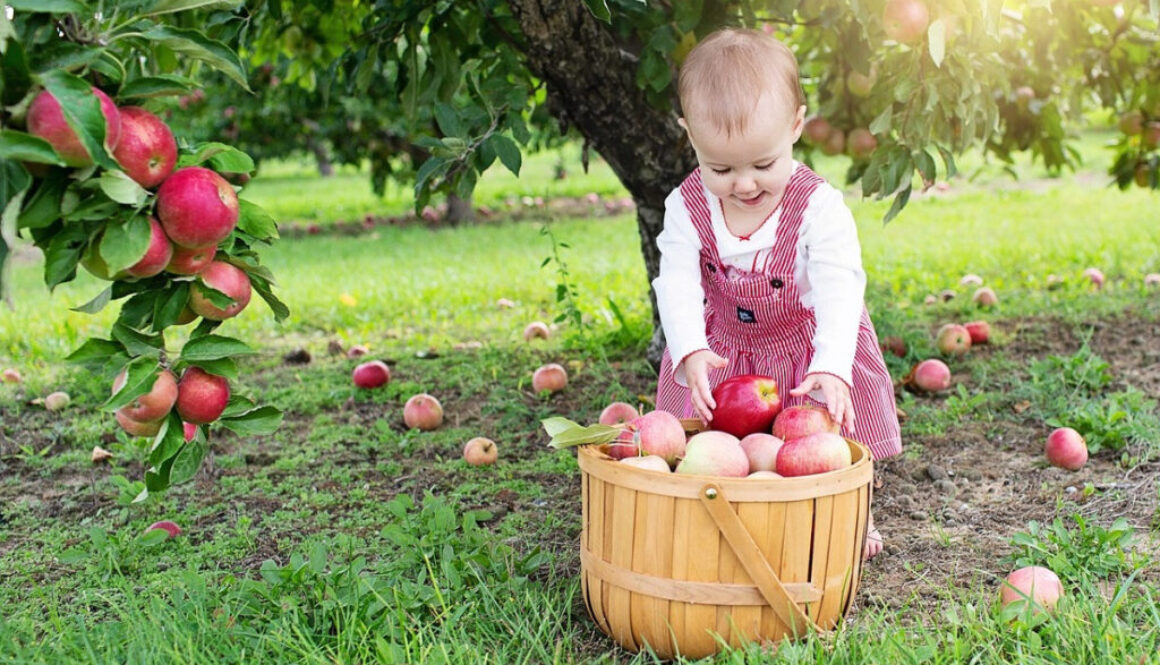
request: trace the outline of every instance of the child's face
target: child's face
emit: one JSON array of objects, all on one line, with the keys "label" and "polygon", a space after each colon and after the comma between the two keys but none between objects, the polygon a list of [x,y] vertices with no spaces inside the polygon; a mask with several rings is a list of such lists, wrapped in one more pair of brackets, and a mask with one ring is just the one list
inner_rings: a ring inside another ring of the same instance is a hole
[{"label": "child's face", "polygon": [[730,135],[707,122],[695,118],[681,119],[697,155],[703,181],[710,192],[721,199],[727,213],[740,213],[745,217],[768,215],[780,201],[792,171],[792,148],[802,132],[805,108],[791,109],[785,101],[768,94],[762,97],[744,131]]}]

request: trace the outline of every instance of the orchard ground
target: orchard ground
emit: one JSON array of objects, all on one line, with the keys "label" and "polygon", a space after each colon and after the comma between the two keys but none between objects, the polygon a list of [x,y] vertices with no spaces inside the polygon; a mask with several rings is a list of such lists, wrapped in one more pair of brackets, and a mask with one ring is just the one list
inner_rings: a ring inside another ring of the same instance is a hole
[{"label": "orchard ground", "polygon": [[[374,199],[358,172],[323,181],[290,164],[269,164],[244,193],[285,222],[320,224],[321,234],[289,236],[267,252],[293,316],[279,328],[259,302],[223,328],[261,349],[243,373],[243,389],[287,412],[281,431],[258,439],[212,430],[213,455],[194,480],[145,505],[125,505],[120,478],[141,479],[145,443],[128,439],[99,407],[109,382],[62,363],[85,336],[107,330],[114,311],[91,316],[67,311],[89,299],[99,286],[86,276],[48,296],[40,280],[40,258],[26,252],[14,271],[16,308],[0,316],[0,367],[18,367],[26,381],[0,390],[0,662],[529,662],[651,662],[614,648],[585,617],[577,580],[581,490],[574,455],[549,449],[538,421],[553,414],[593,423],[609,401],[650,401],[656,378],[644,359],[650,314],[634,216],[603,205],[625,196],[602,163],[583,176],[574,149],[529,160],[524,179],[488,174],[475,201],[497,211],[489,220],[453,229],[383,222],[352,236],[326,227],[404,212],[405,192]],[[900,218],[882,227],[887,202],[862,202],[852,193],[869,278],[868,302],[880,336],[901,335],[909,345],[907,358],[886,357],[897,380],[919,359],[936,356],[934,334],[944,323],[986,319],[992,325],[992,343],[946,361],[954,372],[951,390],[931,397],[898,389],[906,452],[877,467],[874,508],[888,547],[866,570],[857,603],[842,633],[783,649],[770,662],[1069,662],[1153,662],[1160,640],[1160,413],[1160,289],[1144,287],[1144,274],[1160,271],[1160,197],[1142,190],[1118,191],[1106,187],[1104,133],[1084,135],[1085,171],[1052,179],[1023,162],[1017,182],[968,156],[960,166],[967,175],[914,199]],[[1001,577],[1018,565],[1051,566],[1064,581],[1069,600],[1051,619],[1009,622],[993,607]],[[1057,424],[1075,427],[1098,449],[1077,474],[1047,466],[1042,453],[1046,436]],[[406,431],[401,407],[419,391],[441,399],[445,423],[433,432]],[[552,397],[531,392],[531,371],[549,361],[569,368],[569,387]],[[378,390],[355,390],[349,372],[369,358],[388,362],[393,380]],[[495,439],[501,455],[495,467],[470,467],[459,454],[474,435]],[[1000,295],[998,307],[978,309],[959,279],[977,273]],[[524,342],[526,324],[570,314],[548,341]],[[140,539],[142,529],[161,518],[176,521],[184,532],[171,540]],[[32,401],[60,388],[73,395],[70,408],[51,414]],[[1101,268],[1109,282],[1097,291],[1080,275],[1089,265]],[[365,343],[371,354],[356,361],[330,352]],[[108,467],[89,464],[94,444],[115,453]],[[822,174],[840,183],[844,161],[820,162]],[[717,662],[768,662],[755,649]],[[925,306],[925,296],[946,290],[955,297]],[[572,299],[556,300],[560,284],[575,289]],[[559,158],[570,177],[552,178]],[[1065,279],[1049,290],[1048,273]]]}]

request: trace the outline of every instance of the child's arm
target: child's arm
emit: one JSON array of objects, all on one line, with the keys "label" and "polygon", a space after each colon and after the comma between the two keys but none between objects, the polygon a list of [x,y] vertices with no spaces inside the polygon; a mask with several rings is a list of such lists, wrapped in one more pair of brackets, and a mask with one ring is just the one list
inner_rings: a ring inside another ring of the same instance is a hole
[{"label": "child's arm", "polygon": [[712,412],[716,407],[708,374],[711,369],[719,369],[726,366],[727,360],[708,349],[704,349],[693,352],[683,361],[685,377],[691,396],[691,400],[701,421],[707,425],[712,419]]},{"label": "child's arm", "polygon": [[827,408],[833,419],[853,434],[855,430],[855,415],[849,386],[844,381],[833,375],[822,373],[813,373],[807,375],[801,383],[789,393],[794,396],[802,396],[814,391],[820,391],[824,397]]}]

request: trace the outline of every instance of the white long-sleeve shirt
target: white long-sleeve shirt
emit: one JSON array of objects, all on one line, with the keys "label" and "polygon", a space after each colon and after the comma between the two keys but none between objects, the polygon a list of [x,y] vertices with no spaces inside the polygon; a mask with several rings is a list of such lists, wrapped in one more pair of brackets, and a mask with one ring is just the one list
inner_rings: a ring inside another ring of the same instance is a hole
[{"label": "white long-sleeve shirt", "polygon": [[[855,221],[839,190],[824,182],[817,186],[810,198],[799,230],[794,278],[800,293],[802,307],[813,309],[817,325],[813,339],[814,354],[808,371],[829,373],[852,385],[852,371],[866,282]],[[701,282],[700,261],[701,242],[678,187],[667,197],[663,231],[656,240],[661,253],[659,276],[653,281],[661,319],[678,383],[685,386],[684,359],[696,350],[709,348],[705,327],[704,293]],[[704,188],[719,256],[726,267],[747,271],[759,270],[775,243],[781,207],[746,241],[734,236],[725,225],[720,200]]]}]

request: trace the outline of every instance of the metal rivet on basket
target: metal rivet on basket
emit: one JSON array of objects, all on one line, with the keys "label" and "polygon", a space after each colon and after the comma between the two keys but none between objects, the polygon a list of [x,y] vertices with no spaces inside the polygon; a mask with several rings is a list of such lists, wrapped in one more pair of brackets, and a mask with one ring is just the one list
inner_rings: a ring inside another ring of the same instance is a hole
[{"label": "metal rivet on basket", "polygon": [[717,488],[710,487],[705,490],[705,494],[706,498],[711,499],[715,499],[718,494]]}]

